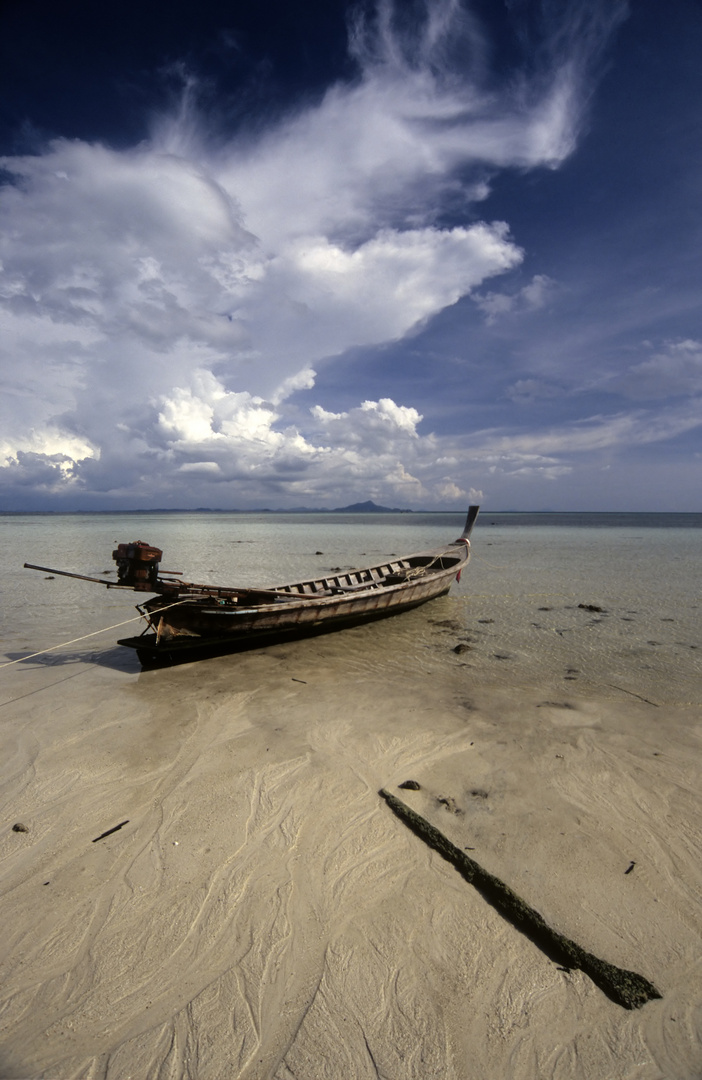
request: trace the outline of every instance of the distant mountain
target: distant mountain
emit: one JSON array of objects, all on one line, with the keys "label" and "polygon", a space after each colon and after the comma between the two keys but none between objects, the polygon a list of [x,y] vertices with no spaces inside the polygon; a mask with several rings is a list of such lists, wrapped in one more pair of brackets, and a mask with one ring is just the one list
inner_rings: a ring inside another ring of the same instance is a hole
[{"label": "distant mountain", "polygon": [[369,500],[361,503],[357,503],[341,508],[337,508],[331,512],[340,513],[408,513],[413,511],[403,510],[396,508],[390,508],[377,505],[373,502]]},{"label": "distant mountain", "polygon": [[414,511],[387,507],[378,505],[370,500],[364,502],[352,504],[344,507],[338,507],[330,510],[328,507],[319,507],[299,506],[287,508],[280,508],[273,512],[282,513],[395,513],[411,513]]},{"label": "distant mountain", "polygon": [[329,510],[325,507],[314,507],[301,506],[290,508],[256,508],[243,510],[235,508],[187,507],[156,507],[129,509],[67,510],[46,510],[40,511],[18,510],[0,510],[0,515],[5,516],[19,514],[97,514],[149,515],[186,514],[244,514],[251,513],[264,514],[273,513],[284,514],[307,513],[314,514],[337,513],[414,513],[410,509],[392,508],[377,505],[371,499],[367,501]]}]

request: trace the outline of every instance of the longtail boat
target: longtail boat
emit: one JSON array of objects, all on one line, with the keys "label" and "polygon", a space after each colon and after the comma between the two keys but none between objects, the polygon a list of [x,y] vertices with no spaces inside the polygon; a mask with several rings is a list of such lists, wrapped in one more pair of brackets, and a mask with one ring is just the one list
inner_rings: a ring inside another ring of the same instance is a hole
[{"label": "longtail boat", "polygon": [[390,559],[378,564],[318,578],[260,588],[234,588],[188,582],[158,569],[163,552],[141,540],[119,545],[112,555],[117,564],[117,583],[25,563],[25,567],[96,581],[103,585],[156,594],[136,607],[148,622],[142,635],[120,639],[119,644],[135,650],[143,667],[168,665],[333,631],[404,612],[447,593],[470,558],[470,537],[480,507],[470,506],[462,536],[443,547]]}]

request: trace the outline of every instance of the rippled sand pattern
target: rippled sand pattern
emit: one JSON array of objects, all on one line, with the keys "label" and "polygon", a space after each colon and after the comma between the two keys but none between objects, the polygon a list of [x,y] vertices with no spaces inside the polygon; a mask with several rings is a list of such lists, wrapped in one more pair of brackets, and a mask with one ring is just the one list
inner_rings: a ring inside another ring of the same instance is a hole
[{"label": "rippled sand pattern", "polygon": [[[532,690],[518,703],[507,693],[474,693],[466,674],[449,663],[440,682],[435,678],[440,631],[427,632],[426,661],[382,663],[363,630],[341,637],[135,677],[83,663],[71,680],[57,664],[26,671],[18,682],[25,694],[6,724],[3,798],[3,1076],[248,1078],[429,1077],[693,1077],[699,1065],[695,1005],[700,1002],[698,744],[684,714],[667,713],[665,730],[652,706],[541,700]],[[585,948],[654,980],[665,996],[632,1016],[608,1001],[583,974],[560,971],[390,814],[376,791],[409,779],[422,785],[403,797]],[[101,841],[93,839],[125,818],[129,823]],[[8,829],[15,817],[29,828],[26,834]]]}]

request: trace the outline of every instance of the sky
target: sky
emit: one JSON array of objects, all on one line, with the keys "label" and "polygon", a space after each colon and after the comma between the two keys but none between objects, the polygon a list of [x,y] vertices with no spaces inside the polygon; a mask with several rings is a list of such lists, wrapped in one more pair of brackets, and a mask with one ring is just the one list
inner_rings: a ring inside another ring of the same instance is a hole
[{"label": "sky", "polygon": [[702,4],[693,0],[388,0],[139,1],[3,0],[0,23],[0,511],[337,507],[368,499],[392,508],[461,510],[475,501],[495,510],[702,511]]}]

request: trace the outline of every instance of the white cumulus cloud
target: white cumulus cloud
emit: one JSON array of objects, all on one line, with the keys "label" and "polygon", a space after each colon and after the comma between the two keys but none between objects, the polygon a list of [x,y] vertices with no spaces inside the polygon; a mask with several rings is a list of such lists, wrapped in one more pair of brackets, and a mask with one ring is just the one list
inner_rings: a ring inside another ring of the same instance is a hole
[{"label": "white cumulus cloud", "polygon": [[[475,209],[487,195],[486,171],[504,167],[556,166],[572,150],[581,118],[585,70],[621,13],[577,19],[580,35],[572,34],[574,8],[568,7],[558,56],[543,54],[542,70],[496,90],[484,84],[484,43],[474,18],[457,0],[428,0],[410,20],[406,8],[379,0],[372,18],[355,22],[350,39],[358,77],[331,87],[321,101],[299,107],[266,128],[232,131],[214,147],[205,140],[190,79],[181,111],[156,125],[152,140],[126,150],[58,138],[38,154],[0,161],[11,181],[0,188],[0,313],[5,379],[0,486],[7,507],[23,502],[26,492],[62,494],[81,505],[203,504],[216,488],[220,504],[259,504],[275,494],[282,503],[344,490],[462,499],[465,485],[455,446],[441,454],[433,437],[418,435],[419,414],[411,404],[382,399],[335,416],[318,409],[304,433],[285,419],[286,401],[299,390],[312,390],[318,365],[352,348],[396,341],[490,279],[519,265],[523,254],[504,223],[476,220]],[[542,304],[551,283],[537,277],[521,294],[526,306]],[[445,227],[441,215],[448,207],[466,223]],[[448,477],[439,455],[459,462]]]}]

